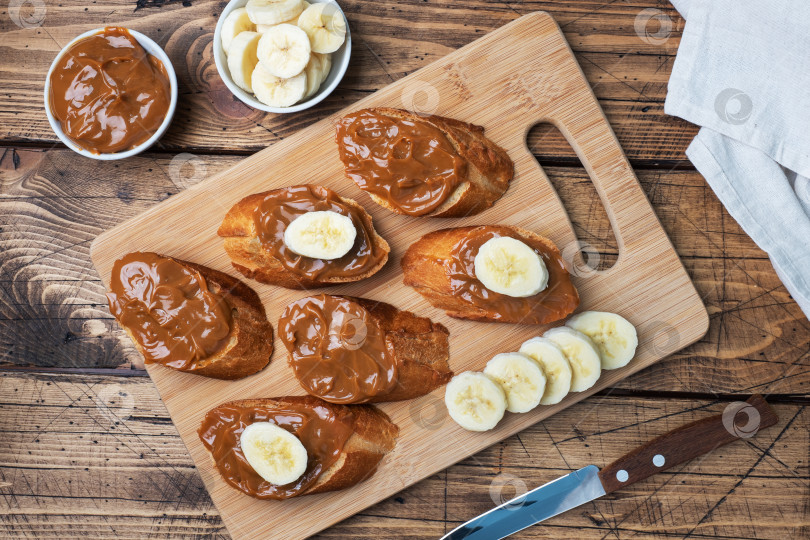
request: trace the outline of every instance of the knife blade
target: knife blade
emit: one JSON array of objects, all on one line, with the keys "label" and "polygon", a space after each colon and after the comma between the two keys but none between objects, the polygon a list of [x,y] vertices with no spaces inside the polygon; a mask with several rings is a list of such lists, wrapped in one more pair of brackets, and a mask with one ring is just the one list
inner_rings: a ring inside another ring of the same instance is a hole
[{"label": "knife blade", "polygon": [[[722,413],[687,424],[666,433],[634,449],[601,470],[596,465],[590,465],[554,480],[512,499],[465,523],[443,536],[441,540],[484,540],[501,539],[542,521],[605,495],[734,441],[752,436],[757,432],[778,423],[778,417],[761,395],[753,395],[746,402],[731,402]],[[742,428],[736,423],[741,412],[748,418]]]}]

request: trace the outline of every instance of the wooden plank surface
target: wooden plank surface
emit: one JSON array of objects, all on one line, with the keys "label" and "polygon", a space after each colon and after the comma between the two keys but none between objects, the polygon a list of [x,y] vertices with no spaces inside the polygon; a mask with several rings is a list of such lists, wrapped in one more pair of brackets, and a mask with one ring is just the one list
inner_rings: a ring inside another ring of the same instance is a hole
[{"label": "wooden plank surface", "polygon": [[[656,211],[709,310],[711,330],[700,342],[621,382],[616,391],[626,394],[596,419],[582,413],[593,398],[476,455],[491,468],[455,466],[324,532],[323,537],[430,538],[490,506],[489,483],[500,470],[512,473],[532,487],[553,475],[526,467],[526,447],[540,467],[554,442],[560,442],[571,467],[607,462],[639,442],[724,405],[704,397],[761,391],[784,404],[776,406],[782,416],[801,412],[773,447],[751,440],[740,453],[735,444],[693,469],[684,467],[672,481],[645,484],[616,499],[558,517],[546,527],[529,529],[521,537],[590,538],[808,538],[808,450],[810,438],[805,408],[810,391],[810,324],[783,288],[766,257],[728,215],[682,154],[697,128],[663,113],[666,85],[684,24],[668,1],[551,0],[543,2],[475,0],[460,2],[342,0],[356,45],[347,77],[330,100],[304,115],[272,116],[246,109],[229,97],[215,71],[210,53],[214,19],[226,2],[218,0],[62,0],[48,3],[42,26],[22,29],[13,23],[7,3],[0,5],[0,227],[0,370],[15,383],[0,385],[0,465],[0,537],[64,538],[68,529],[97,538],[228,537],[132,347],[110,318],[99,279],[89,260],[88,245],[95,235],[235,162],[227,153],[248,154],[285,137],[515,18],[539,9],[550,11],[559,22]],[[42,78],[59,45],[88,28],[117,23],[128,24],[164,44],[178,72],[184,100],[170,133],[154,153],[113,165],[87,161],[59,148],[41,113]],[[579,239],[589,242],[608,266],[616,257],[616,245],[592,185],[562,137],[539,127],[529,133],[528,142],[569,211]],[[134,397],[139,410],[112,422],[82,392],[95,388],[110,409],[121,386]],[[68,468],[60,456],[63,446],[78,462]],[[173,169],[191,158],[204,165],[202,173],[187,165]],[[69,376],[70,372],[112,373],[118,376]],[[760,463],[738,487],[734,486],[762,456]],[[50,375],[7,370],[53,370]]]},{"label": "wooden plank surface", "polygon": [[[224,482],[196,433],[206,412],[226,401],[248,397],[269,397],[303,393],[282,358],[285,345],[276,338],[274,361],[259,374],[237,381],[215,381],[150,365],[148,369],[231,534],[238,538],[299,538],[313,534],[635,372],[677,350],[674,341],[661,342],[661,333],[676,335],[682,347],[701,339],[708,327],[707,313],[638,183],[554,19],[545,12],[535,12],[514,21],[353,105],[351,109],[373,106],[422,108],[408,101],[417,91],[435,95],[430,112],[485,126],[487,136],[505,149],[515,163],[515,176],[507,193],[491,208],[479,215],[452,220],[415,219],[394,214],[367,201],[368,197],[344,176],[334,141],[335,115],[305,129],[96,238],[91,246],[91,259],[105,282],[115,260],[132,251],[157,251],[230,273],[231,265],[215,232],[228,208],[247,195],[302,182],[316,182],[363,203],[373,218],[375,227],[391,246],[390,263],[376,275],[357,283],[332,288],[328,291],[384,301],[443,323],[450,331],[451,368],[457,372],[482,369],[487,360],[499,352],[513,351],[540,331],[536,326],[481,323],[451,319],[403,284],[398,259],[417,238],[440,227],[488,224],[511,224],[537,232],[553,240],[562,252],[576,253],[576,242],[566,213],[545,176],[526,147],[526,132],[541,119],[557,125],[567,134],[593,179],[614,229],[620,251],[617,263],[605,271],[573,272],[583,308],[620,313],[639,329],[639,346],[632,362],[624,368],[604,372],[593,389],[568,395],[558,406],[540,407],[524,415],[509,415],[493,431],[475,434],[449,424],[441,430],[428,430],[409,419],[413,408],[434,397],[380,406],[400,428],[397,446],[380,464],[375,475],[360,486],[334,493],[270,503],[245,496]],[[251,282],[263,302],[270,321],[277,321],[285,306],[307,294]]]},{"label": "wooden plank surface", "polygon": [[[144,378],[18,374],[5,373],[0,379],[0,500],[7,508],[0,515],[0,534],[42,538],[63,538],[67,525],[71,536],[134,538],[183,537],[228,538],[224,527],[152,384]],[[514,538],[594,539],[599,538],[806,538],[810,531],[807,505],[810,500],[808,432],[810,428],[810,402],[775,403],[780,422],[751,438],[722,448],[704,457],[523,531]],[[376,505],[324,532],[320,538],[436,538],[465,520],[492,507],[495,501],[589,464],[604,465],[636,445],[687,422],[722,412],[730,401],[594,396]],[[434,426],[439,428],[448,418],[437,418]]]},{"label": "wooden plank surface", "polygon": [[[0,107],[0,137],[8,141],[35,144],[57,142],[43,114],[42,91],[44,78],[51,61],[62,45],[81,32],[109,24],[123,24],[149,35],[165,49],[176,68],[182,100],[173,123],[158,147],[169,152],[223,150],[252,153],[334,112],[528,12],[550,10],[561,25],[624,148],[630,159],[657,162],[683,161],[683,151],[697,131],[687,123],[663,114],[666,85],[684,22],[666,0],[650,0],[642,4],[626,1],[576,0],[569,2],[505,2],[501,0],[478,0],[459,2],[439,2],[419,0],[341,1],[353,36],[357,35],[347,76],[337,91],[319,107],[293,115],[274,115],[252,110],[234,99],[217,75],[211,51],[214,23],[225,3],[218,0],[173,1],[99,0],[92,4],[72,0],[55,5],[49,2],[42,27],[21,29],[0,11],[0,78],[3,82],[4,106]],[[544,140],[540,155],[549,159],[572,159],[562,136]],[[659,10],[666,25],[663,33],[655,19],[640,27],[635,20],[644,8]]]}]

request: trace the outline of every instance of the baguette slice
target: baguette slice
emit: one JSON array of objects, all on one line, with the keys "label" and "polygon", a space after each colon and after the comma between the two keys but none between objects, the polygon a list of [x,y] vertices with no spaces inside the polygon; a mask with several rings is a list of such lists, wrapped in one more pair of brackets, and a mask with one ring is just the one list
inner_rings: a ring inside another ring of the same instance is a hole
[{"label": "baguette slice", "polygon": [[374,229],[371,217],[362,206],[352,199],[337,197],[342,203],[357,210],[366,228],[370,234],[370,240],[376,248],[383,251],[385,255],[373,268],[355,276],[333,277],[323,279],[319,278],[311,279],[303,275],[292,272],[263,248],[259,240],[253,216],[254,211],[270,191],[251,195],[241,200],[229,210],[217,232],[219,236],[224,238],[224,247],[232,262],[234,268],[247,277],[265,283],[291,289],[303,289],[359,281],[373,275],[385,265],[390,249],[389,245]]},{"label": "baguette slice", "polygon": [[369,402],[402,401],[422,396],[446,384],[455,375],[449,366],[449,331],[444,325],[432,322],[429,318],[418,316],[411,312],[400,310],[392,305],[382,302],[362,298],[348,297],[364,307],[379,324],[395,357],[398,373],[396,385],[392,391],[382,396],[373,399]]},{"label": "baguette slice", "polygon": [[303,405],[310,408],[322,407],[336,414],[348,410],[355,415],[353,432],[346,441],[336,462],[320,474],[316,481],[306,489],[294,496],[300,496],[344,489],[352,486],[370,477],[374,474],[379,463],[385,455],[394,449],[399,429],[384,412],[371,405],[357,405],[349,406],[329,403],[311,396],[289,396],[273,398],[240,400],[222,404],[248,408],[260,407],[269,408],[282,408],[288,404]]},{"label": "baguette slice", "polygon": [[[557,267],[550,269],[551,275],[547,288],[533,297],[525,298],[512,298],[489,291],[490,301],[476,303],[466,299],[455,290],[448,270],[456,245],[475,232],[478,227],[462,227],[438,230],[427,234],[410,246],[401,260],[404,284],[413,287],[435,307],[445,310],[448,316],[469,320],[529,324],[546,324],[563,318],[574,311],[579,303],[579,295],[563,265],[560,251],[551,240],[525,229],[509,226],[496,226],[521,241],[534,243],[542,247],[541,251],[548,254]],[[515,309],[504,309],[505,303]]]},{"label": "baguette slice", "polygon": [[[226,274],[208,267],[168,256],[160,255],[198,272],[206,281],[211,292],[222,295],[232,308],[232,325],[229,341],[221,350],[206,359],[199,361],[193,370],[182,370],[190,373],[218,379],[231,380],[242,378],[260,371],[269,363],[273,349],[273,327],[267,319],[264,307],[256,292],[241,281]],[[143,349],[129,329],[122,326],[140,353],[146,357]]]},{"label": "baguette slice", "polygon": [[[493,205],[507,190],[514,175],[514,164],[504,149],[484,136],[484,127],[454,119],[435,115],[422,116],[405,110],[385,107],[369,108],[369,110],[378,114],[397,119],[428,123],[442,131],[458,154],[468,162],[467,177],[443,203],[425,216],[434,217],[464,217],[477,214]],[[370,197],[378,204],[396,213],[403,213],[380,196],[369,193]]]},{"label": "baguette slice", "polygon": [[[373,396],[366,401],[356,400],[351,401],[331,400],[343,403],[367,402],[372,403],[407,400],[424,395],[445,384],[452,378],[453,373],[449,366],[449,332],[445,326],[383,302],[361,298],[336,295],[332,298],[340,298],[357,304],[368,312],[370,318],[379,328],[379,334],[375,330],[374,334],[382,336],[388,356],[396,369],[396,377],[393,387],[387,392]],[[288,349],[290,365],[294,365],[293,350],[297,343],[287,343],[284,337],[284,316],[281,317],[279,332]],[[308,350],[320,350],[323,348],[309,343]],[[328,395],[316,396],[329,401]],[[357,350],[356,346],[350,346],[350,350]],[[309,390],[302,384],[305,390]]]}]

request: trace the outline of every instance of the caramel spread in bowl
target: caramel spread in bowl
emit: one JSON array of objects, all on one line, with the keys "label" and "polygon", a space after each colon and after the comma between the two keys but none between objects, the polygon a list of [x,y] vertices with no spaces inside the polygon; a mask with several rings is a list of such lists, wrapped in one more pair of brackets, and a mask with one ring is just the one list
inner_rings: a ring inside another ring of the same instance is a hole
[{"label": "caramel spread in bowl", "polygon": [[[451,256],[446,262],[446,268],[450,276],[452,294],[456,295],[473,305],[492,314],[492,318],[513,321],[521,320],[527,324],[542,324],[558,320],[574,311],[579,302],[579,297],[567,271],[559,252],[549,250],[543,243],[530,238],[524,238],[508,227],[490,226],[481,226],[475,228],[453,247]],[[544,290],[531,297],[520,298],[497,293],[488,289],[475,277],[474,260],[481,246],[490,239],[503,236],[512,237],[528,245],[541,257],[549,272],[548,285]]]},{"label": "caramel spread in bowl", "polygon": [[[242,401],[223,404],[208,412],[198,431],[199,437],[212,456],[218,470],[228,484],[247,494],[260,499],[285,499],[301,493],[314,484],[323,473],[337,461],[346,442],[354,431],[355,416],[348,407],[342,408],[338,414],[319,404],[317,399],[309,397],[289,397],[278,401],[276,406],[255,406]],[[255,422],[270,422],[294,434],[301,442],[308,454],[307,468],[302,476],[294,482],[284,485],[271,484],[258,475],[248,462],[241,448],[240,437],[245,428]]]},{"label": "caramel spread in bowl", "polygon": [[109,27],[100,32],[77,41],[64,53],[54,67],[50,76],[49,106],[66,136],[78,146],[95,154],[117,153],[137,147],[149,139],[160,127],[167,115],[171,100],[171,88],[166,68],[158,58],[148,54],[126,28]]},{"label": "caramel spread in bowl", "polygon": [[127,255],[114,263],[108,297],[111,312],[136,342],[144,355],[147,363],[159,363],[178,370],[193,371],[208,358],[223,348],[230,338],[232,318],[231,307],[222,296],[211,291],[204,277],[197,271],[173,259],[148,252],[135,252]]},{"label": "caramel spread in bowl", "polygon": [[362,189],[386,201],[400,213],[416,216],[427,214],[440,206],[466,178],[467,161],[460,156],[442,131],[429,122],[429,118],[417,120],[402,119],[377,113],[372,109],[365,109],[344,116],[337,124],[336,137],[340,155],[347,175]]},{"label": "caramel spread in bowl", "polygon": [[333,403],[362,403],[391,392],[397,381],[397,369],[394,357],[388,346],[383,330],[366,309],[349,298],[329,295],[317,295],[298,300],[288,305],[279,320],[279,335],[290,353],[290,364],[298,381],[308,393]]},{"label": "caramel spread in bowl", "polygon": [[[324,280],[335,277],[350,277],[365,273],[376,267],[388,254],[373,242],[373,229],[369,218],[362,214],[360,210],[341,201],[339,196],[333,191],[325,187],[314,185],[301,185],[270,191],[255,208],[253,217],[258,237],[263,247],[288,270],[309,278]],[[354,245],[345,256],[333,260],[325,260],[306,257],[293,252],[284,244],[284,232],[293,220],[303,214],[316,211],[331,211],[350,217],[357,233]]]}]

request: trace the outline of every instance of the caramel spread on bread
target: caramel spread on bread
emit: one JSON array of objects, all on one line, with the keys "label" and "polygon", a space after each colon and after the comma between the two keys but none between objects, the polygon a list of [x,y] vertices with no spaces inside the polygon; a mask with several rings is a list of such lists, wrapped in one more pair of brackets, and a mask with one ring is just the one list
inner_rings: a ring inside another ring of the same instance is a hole
[{"label": "caramel spread on bread", "polygon": [[[316,185],[298,185],[252,195],[241,200],[228,211],[217,233],[226,240],[224,246],[235,268],[245,275],[263,282],[296,289],[361,280],[377,272],[387,260],[390,247],[374,230],[370,215],[354,201],[342,198],[330,189]],[[285,242],[285,232],[294,219],[309,213],[330,211],[349,217],[356,233],[352,247],[341,257],[327,260],[296,254]]]},{"label": "caramel spread on bread", "polygon": [[452,376],[449,366],[449,333],[445,327],[385,303],[353,297],[318,295],[301,299],[288,305],[279,320],[279,336],[290,353],[289,362],[298,381],[308,393],[334,403],[359,403],[403,400],[425,394],[446,383]]},{"label": "caramel spread on bread", "polygon": [[466,177],[467,161],[459,155],[442,131],[428,121],[417,119],[403,119],[381,114],[372,108],[345,115],[338,123],[336,136],[341,158],[347,174],[360,188],[385,200],[401,213],[416,216],[428,213],[436,209],[450,196]]},{"label": "caramel spread on bread", "polygon": [[[561,254],[551,241],[533,233],[516,227],[500,226],[479,226],[440,230],[426,235],[409,247],[401,261],[405,284],[414,287],[435,306],[446,310],[448,315],[460,318],[529,324],[544,324],[561,319],[574,311],[579,302],[579,296],[565,267]],[[526,244],[540,256],[548,271],[548,282],[545,288],[534,296],[522,297],[507,296],[488,289],[476,278],[474,261],[479,249],[488,240],[503,236],[512,237]]]},{"label": "caramel spread on bread", "polygon": [[50,108],[66,135],[79,146],[94,153],[113,153],[128,150],[142,144],[156,132],[166,117],[171,99],[170,81],[165,68],[160,60],[148,54],[127,29],[110,27],[97,34],[81,39],[68,49],[54,68],[50,78]]},{"label": "caramel spread on bread", "polygon": [[221,350],[228,340],[232,322],[231,307],[221,295],[212,292],[204,277],[196,270],[175,260],[152,253],[138,252],[126,255],[114,263],[110,285],[111,292],[107,294],[111,312],[139,345],[148,363],[159,363],[180,370],[194,370],[199,363]]},{"label": "caramel spread on bread", "polygon": [[356,302],[344,297],[325,295],[319,295],[302,299],[289,304],[279,320],[279,336],[290,352],[290,363],[298,380],[308,393],[334,403],[361,403],[389,392],[396,382],[397,369],[393,354],[388,353],[384,332],[366,309]]},{"label": "caramel spread on bread", "polygon": [[[337,462],[346,443],[354,431],[356,416],[349,407],[325,407],[321,401],[310,397],[292,397],[266,405],[237,402],[228,403],[218,406],[207,413],[198,431],[201,440],[210,453],[221,475],[228,484],[247,494],[260,499],[285,499],[302,494],[313,486],[324,472]],[[294,434],[302,443],[308,454],[307,468],[302,476],[292,483],[284,485],[274,485],[263,479],[249,464],[240,446],[240,437],[245,427],[255,422],[270,422]]]}]

